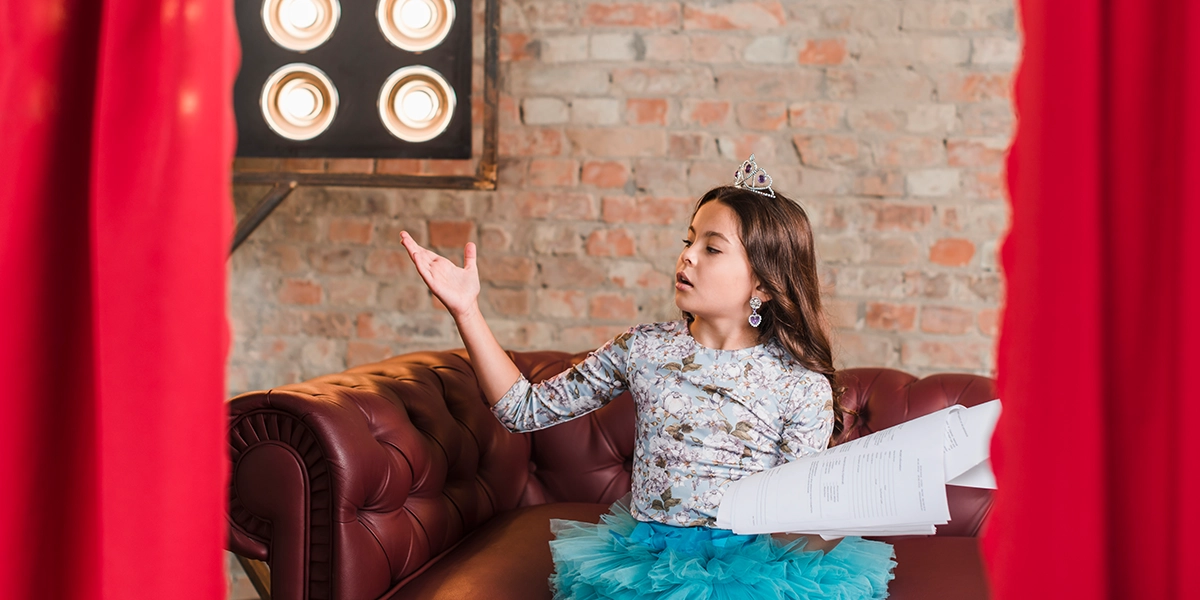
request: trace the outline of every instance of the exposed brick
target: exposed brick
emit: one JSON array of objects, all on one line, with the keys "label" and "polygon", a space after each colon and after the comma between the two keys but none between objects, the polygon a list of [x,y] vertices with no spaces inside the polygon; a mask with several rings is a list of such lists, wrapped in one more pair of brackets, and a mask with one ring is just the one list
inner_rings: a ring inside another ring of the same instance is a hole
[{"label": "exposed brick", "polygon": [[822,74],[817,70],[799,70],[792,68],[750,68],[740,65],[734,68],[722,69],[716,74],[717,80],[716,92],[720,97],[737,99],[752,98],[757,100],[778,99],[793,101],[809,99],[815,100],[822,98]]},{"label": "exposed brick", "polygon": [[984,139],[951,139],[947,141],[946,147],[948,163],[953,166],[987,166],[998,167],[1002,165],[1008,145],[1008,140],[996,138],[988,138]]},{"label": "exposed brick", "polygon": [[756,36],[744,49],[742,55],[745,62],[763,64],[783,64],[790,61],[787,38],[782,36]]},{"label": "exposed brick", "polygon": [[571,319],[585,317],[587,308],[587,297],[584,292],[576,290],[563,290],[541,289],[536,292],[537,312],[540,317],[547,318],[560,318]]},{"label": "exposed brick", "polygon": [[588,63],[547,64],[535,62],[508,63],[508,90],[515,95],[522,96],[593,95],[603,95],[609,92],[609,88],[611,76],[608,68]]},{"label": "exposed brick", "polygon": [[380,276],[394,276],[415,268],[405,250],[378,248],[371,251],[366,260],[365,271],[369,274]]},{"label": "exposed brick", "polygon": [[926,306],[922,308],[920,324],[921,330],[928,333],[949,334],[960,334],[967,333],[975,327],[975,312],[971,310],[948,306]]},{"label": "exposed brick", "polygon": [[1010,75],[1006,73],[973,73],[951,72],[942,76],[938,81],[939,97],[944,101],[969,103],[1002,100],[1008,99],[1010,92]]},{"label": "exposed brick", "polygon": [[728,123],[731,112],[731,103],[727,101],[717,101],[684,99],[681,118],[684,124],[704,127],[719,126]]},{"label": "exposed brick", "polygon": [[393,355],[392,348],[388,345],[359,341],[348,341],[346,348],[346,354],[345,359],[347,367],[350,367],[377,362],[381,361]]},{"label": "exposed brick", "polygon": [[485,224],[480,226],[479,243],[480,251],[504,251],[510,248],[512,241],[512,235],[503,227],[493,224]]},{"label": "exposed brick", "polygon": [[875,159],[877,164],[887,166],[927,167],[941,165],[946,163],[946,147],[941,138],[902,136],[883,140],[877,143],[875,151]]},{"label": "exposed brick", "polygon": [[571,122],[576,124],[589,125],[614,125],[620,121],[620,103],[614,98],[577,98],[571,102]]},{"label": "exposed brick", "polygon": [[543,36],[539,41],[540,58],[543,63],[575,63],[587,61],[589,52],[589,37],[585,34]]},{"label": "exposed brick", "polygon": [[909,237],[873,237],[868,239],[867,243],[869,250],[869,259],[871,263],[883,265],[904,265],[916,262],[920,255],[920,250],[915,240]]},{"label": "exposed brick", "polygon": [[981,333],[985,335],[994,337],[999,335],[1000,315],[1000,311],[994,308],[990,308],[979,311],[977,318],[978,327]]},{"label": "exposed brick", "polygon": [[545,125],[566,123],[569,118],[569,110],[566,102],[558,98],[527,98],[521,102],[521,116],[524,123],[530,125]]},{"label": "exposed brick", "polygon": [[685,222],[690,217],[694,200],[690,198],[609,196],[602,198],[602,220],[611,223],[636,223],[666,225]]},{"label": "exposed brick", "polygon": [[692,42],[688,36],[677,33],[664,33],[660,34],[644,35],[642,39],[645,46],[645,59],[661,62],[676,61],[682,61],[688,58]]},{"label": "exposed brick", "polygon": [[665,155],[667,147],[665,130],[657,129],[633,128],[607,128],[603,129],[569,129],[567,134],[575,151],[585,156],[610,157],[653,157]]},{"label": "exposed brick", "polygon": [[739,36],[732,36],[722,33],[718,34],[691,34],[691,58],[692,62],[704,64],[728,64],[741,62],[747,48],[752,41]]},{"label": "exposed brick", "polygon": [[638,60],[639,54],[640,37],[632,33],[595,33],[590,37],[589,48],[589,53],[592,60],[607,61],[622,61],[626,62]]},{"label": "exposed brick", "polygon": [[614,69],[611,74],[613,87],[629,95],[688,95],[707,92],[714,88],[714,77],[710,69],[705,66],[682,65],[669,68],[643,67]]},{"label": "exposed brick", "polygon": [[997,171],[967,171],[962,174],[961,189],[963,196],[967,198],[980,198],[994,200],[1004,199],[1005,195],[1005,181],[1002,172]]},{"label": "exposed brick", "polygon": [[706,153],[709,143],[709,136],[702,133],[670,133],[668,140],[668,157],[676,159],[693,159],[703,157]]},{"label": "exposed brick", "polygon": [[910,172],[906,178],[906,186],[911,195],[921,197],[942,197],[950,195],[959,189],[960,181],[960,172],[955,169],[926,169]]},{"label": "exposed brick", "polygon": [[798,153],[802,164],[820,167],[858,163],[859,151],[857,139],[851,136],[798,134],[793,137],[793,142]]},{"label": "exposed brick", "polygon": [[560,342],[565,352],[576,352],[594,349],[603,345],[628,329],[628,325],[612,325],[608,326],[588,326],[568,327],[563,329],[560,336]]},{"label": "exposed brick", "polygon": [[845,110],[843,106],[839,104],[826,102],[804,102],[792,104],[789,108],[788,115],[790,126],[794,128],[825,130],[840,129]]},{"label": "exposed brick", "polygon": [[556,156],[562,154],[564,141],[561,131],[553,129],[522,128],[513,130],[501,130],[498,141],[500,154],[507,156]]},{"label": "exposed brick", "polygon": [[431,220],[428,224],[429,246],[436,248],[462,248],[471,238],[476,225],[470,221],[435,221]]},{"label": "exposed brick", "polygon": [[836,360],[835,365],[839,368],[861,367],[866,366],[887,367],[896,365],[894,343],[887,338],[867,333],[850,332],[843,330],[837,330],[833,339]]},{"label": "exposed brick", "polygon": [[582,166],[581,184],[588,185],[600,188],[623,188],[630,177],[630,168],[626,163],[617,161],[585,161]]},{"label": "exposed brick", "polygon": [[480,277],[482,281],[500,284],[527,284],[532,281],[537,270],[536,265],[530,258],[522,256],[496,256],[480,255],[478,259]]},{"label": "exposed brick", "polygon": [[335,306],[369,306],[375,303],[378,284],[372,280],[361,278],[345,278],[329,282],[326,287],[328,294],[328,304]]},{"label": "exposed brick", "polygon": [[784,25],[786,21],[785,11],[779,2],[743,2],[736,1],[725,4],[700,6],[693,4],[685,4],[683,14],[684,28],[691,30],[750,30],[761,31]]},{"label": "exposed brick", "polygon": [[847,108],[847,123],[852,130],[863,132],[878,133],[889,133],[897,131],[903,128],[905,121],[905,116],[902,111],[891,108],[866,108],[851,106]]},{"label": "exposed brick", "polygon": [[844,62],[847,55],[845,39],[826,39],[814,40],[810,39],[805,41],[798,53],[798,63],[804,65],[838,65]]},{"label": "exposed brick", "polygon": [[975,255],[975,246],[970,240],[958,238],[944,238],[936,241],[930,249],[929,260],[934,263],[946,266],[957,267],[967,265]]},{"label": "exposed brick", "polygon": [[572,193],[518,192],[506,198],[515,206],[518,215],[524,218],[570,220],[586,220],[595,218],[595,210],[592,197],[588,194]]},{"label": "exposed brick", "polygon": [[551,187],[561,187],[574,186],[577,182],[579,167],[578,161],[571,159],[532,159],[529,164],[528,183],[534,186]]},{"label": "exposed brick", "polygon": [[628,294],[600,293],[592,296],[589,302],[589,315],[591,319],[607,320],[632,321],[637,318],[637,306],[634,296]]},{"label": "exposed brick", "polygon": [[497,315],[508,316],[526,316],[531,313],[532,295],[529,290],[513,290],[497,288],[491,288],[484,293],[489,305]]},{"label": "exposed brick", "polygon": [[856,300],[852,300],[835,298],[831,298],[824,305],[830,323],[833,327],[843,329],[853,329],[858,327],[859,313],[861,302]]},{"label": "exposed brick", "polygon": [[582,240],[581,235],[574,226],[556,223],[538,223],[533,226],[530,240],[535,253],[553,255],[578,255],[582,253]]},{"label": "exposed brick", "polygon": [[307,264],[305,259],[299,248],[293,244],[276,243],[265,248],[262,260],[263,264],[277,268],[284,273],[295,273],[304,269]]},{"label": "exposed brick", "polygon": [[322,246],[314,246],[309,249],[308,258],[309,263],[317,273],[330,274],[349,274],[359,269],[362,259],[362,250]]},{"label": "exposed brick", "polygon": [[623,261],[612,264],[608,272],[608,281],[622,289],[656,289],[663,290],[668,289],[674,279],[674,274],[669,275],[655,270],[652,266],[647,264]]},{"label": "exposed brick", "polygon": [[540,53],[539,46],[528,33],[508,33],[500,36],[499,43],[500,61],[505,62],[511,62],[537,59]]},{"label": "exposed brick", "polygon": [[990,346],[983,343],[963,340],[940,341],[913,340],[904,342],[901,347],[901,361],[904,366],[959,369],[981,369],[986,367]]},{"label": "exposed brick", "polygon": [[664,99],[632,98],[626,101],[626,122],[631,125],[667,125],[668,102]]},{"label": "exposed brick", "polygon": [[635,242],[628,229],[618,228],[616,229],[603,229],[592,232],[588,237],[586,244],[586,251],[589,256],[596,256],[626,257],[635,255]]},{"label": "exposed brick", "polygon": [[371,240],[373,229],[371,220],[359,218],[335,218],[330,220],[328,238],[330,242],[341,243],[368,244]]},{"label": "exposed brick", "polygon": [[882,231],[917,231],[927,226],[932,217],[932,207],[928,205],[905,204],[873,204],[867,207],[867,211],[874,214],[873,228]]},{"label": "exposed brick", "polygon": [[321,303],[322,291],[321,286],[317,283],[309,280],[291,279],[285,279],[279,293],[279,302],[284,304],[315,305]]},{"label": "exposed brick", "polygon": [[882,302],[868,302],[866,309],[866,326],[871,329],[894,331],[912,331],[915,326],[917,307],[912,305],[898,304]]},{"label": "exposed brick", "polygon": [[738,124],[744,129],[756,131],[776,131],[781,129],[787,124],[788,112],[786,102],[744,102],[738,104],[736,108]]},{"label": "exposed brick", "polygon": [[576,288],[593,288],[601,286],[607,280],[608,276],[604,266],[593,258],[553,257],[544,257],[539,260],[540,274],[540,280],[544,283],[559,286],[569,285]]},{"label": "exposed brick", "polygon": [[854,186],[855,193],[865,196],[882,197],[897,197],[905,195],[905,179],[899,172],[890,170],[881,170],[864,174],[856,178]]},{"label": "exposed brick", "polygon": [[615,3],[604,2],[585,4],[580,24],[585,27],[604,26],[651,28],[655,29],[676,26],[680,23],[681,16],[680,5],[674,2],[660,3]]}]

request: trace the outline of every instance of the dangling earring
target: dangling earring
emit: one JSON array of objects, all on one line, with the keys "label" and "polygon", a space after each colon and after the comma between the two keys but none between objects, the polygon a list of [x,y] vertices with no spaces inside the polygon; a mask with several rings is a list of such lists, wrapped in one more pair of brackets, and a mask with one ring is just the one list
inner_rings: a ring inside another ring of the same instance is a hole
[{"label": "dangling earring", "polygon": [[749,323],[751,326],[756,328],[760,326],[763,317],[757,312],[759,308],[761,308],[762,304],[761,300],[755,296],[750,299],[750,305],[752,309],[752,313],[749,317]]}]

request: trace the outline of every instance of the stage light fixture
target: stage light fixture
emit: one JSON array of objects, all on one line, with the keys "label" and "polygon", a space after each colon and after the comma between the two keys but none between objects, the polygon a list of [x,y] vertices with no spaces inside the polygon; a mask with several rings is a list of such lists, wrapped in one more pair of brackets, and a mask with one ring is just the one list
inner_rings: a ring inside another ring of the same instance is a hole
[{"label": "stage light fixture", "polygon": [[380,29],[389,42],[398,48],[411,52],[421,52],[432,49],[444,41],[455,20],[455,3],[451,0],[379,0],[376,15]]},{"label": "stage light fixture", "polygon": [[402,140],[410,142],[423,142],[434,138],[441,134],[450,123],[456,103],[455,92],[442,76],[432,69],[422,66],[411,66],[399,69],[390,76],[381,87],[378,104],[380,118],[391,134]]},{"label": "stage light fixture", "polygon": [[312,65],[293,63],[282,67],[271,75],[263,86],[260,102],[263,117],[272,131],[287,139],[300,141],[314,138],[326,130],[336,117],[338,106],[338,96],[337,89],[327,75]]},{"label": "stage light fixture", "polygon": [[282,48],[299,52],[309,51],[321,45],[331,37],[338,24],[341,14],[340,0],[263,0],[261,14],[262,24],[271,39]]}]

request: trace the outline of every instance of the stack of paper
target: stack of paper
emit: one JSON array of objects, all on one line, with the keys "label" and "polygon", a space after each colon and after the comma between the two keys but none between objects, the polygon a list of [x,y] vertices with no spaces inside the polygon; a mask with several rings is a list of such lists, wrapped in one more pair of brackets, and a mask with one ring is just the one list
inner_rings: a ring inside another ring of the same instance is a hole
[{"label": "stack of paper", "polygon": [[990,439],[1001,410],[999,399],[970,408],[953,406],[731,483],[719,507],[716,526],[742,534],[789,532],[818,534],[826,538],[854,535],[882,535],[933,534],[937,525],[946,524],[950,519],[945,485],[995,488],[989,460]]}]

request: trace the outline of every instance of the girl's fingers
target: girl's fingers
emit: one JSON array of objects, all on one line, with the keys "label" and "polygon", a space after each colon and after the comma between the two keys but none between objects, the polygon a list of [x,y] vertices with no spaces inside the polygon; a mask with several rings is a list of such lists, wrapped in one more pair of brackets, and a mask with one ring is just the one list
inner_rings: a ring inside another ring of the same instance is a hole
[{"label": "girl's fingers", "polygon": [[463,268],[466,270],[470,270],[475,267],[477,252],[476,244],[469,242],[464,246],[464,263]]}]

